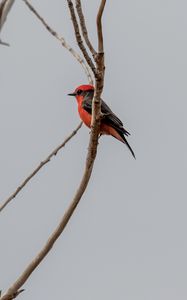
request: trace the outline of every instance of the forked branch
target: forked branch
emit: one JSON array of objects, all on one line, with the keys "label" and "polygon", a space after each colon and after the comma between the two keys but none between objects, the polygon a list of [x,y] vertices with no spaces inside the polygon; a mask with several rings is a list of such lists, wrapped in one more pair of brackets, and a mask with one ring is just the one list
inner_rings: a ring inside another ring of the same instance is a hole
[{"label": "forked branch", "polygon": [[31,3],[27,0],[23,0],[23,1],[28,7],[31,11],[41,22],[48,31],[59,41],[60,41],[61,45],[68,50],[81,65],[83,68],[85,72],[88,79],[89,84],[93,84],[93,79],[89,68],[82,57],[67,43],[64,37],[60,36],[59,35],[54,29],[52,29],[44,19],[36,10]]},{"label": "forked branch", "polygon": [[[61,42],[62,46],[66,48],[76,59],[82,66],[85,72],[87,77],[90,84],[93,84],[93,81],[91,73],[89,68],[82,57],[71,47],[68,44],[64,38],[59,36],[57,32],[49,26],[47,22],[45,21],[31,4],[28,0],[23,0],[23,1],[28,7],[31,11],[41,22],[44,26],[55,38]],[[49,162],[53,155],[56,155],[59,150],[63,147],[64,147],[67,142],[75,135],[80,128],[82,124],[82,122],[70,135],[64,142],[55,149],[52,152],[46,159],[41,162],[39,166],[36,167],[36,168],[17,188],[0,206],[0,213],[17,195],[26,185],[39,171],[45,164]],[[3,0],[0,5],[0,15],[2,12],[2,8],[5,3],[7,3],[7,0]],[[13,1],[10,2],[13,4]]]},{"label": "forked branch", "polygon": [[92,55],[95,59],[96,54],[97,54],[91,43],[89,38],[87,29],[84,16],[82,9],[82,7],[81,0],[76,0],[76,6],[77,14],[78,14],[81,27],[82,34],[87,45],[89,49],[92,54]]},{"label": "forked branch", "polygon": [[96,74],[96,68],[86,49],[85,47],[81,36],[79,27],[75,12],[74,7],[74,6],[71,0],[67,0],[70,13],[73,25],[74,30],[77,43],[85,58],[92,71],[95,76]]},{"label": "forked branch", "polygon": [[[55,230],[49,238],[47,242],[42,249],[36,256],[30,264],[26,267],[24,271],[8,290],[0,299],[1,300],[9,300],[15,298],[23,285],[32,273],[37,267],[45,257],[51,249],[55,242],[61,234],[65,228],[68,222],[76,208],[81,198],[85,191],[91,176],[92,171],[97,152],[98,141],[98,137],[100,129],[100,99],[103,88],[104,76],[104,53],[99,51],[98,55],[97,64],[97,68],[94,72],[95,78],[95,92],[93,104],[92,125],[89,144],[84,173],[82,179],[73,199],[70,205],[59,224]],[[98,15],[99,27],[98,38],[103,50],[103,40],[101,41],[100,37],[102,33],[102,26],[101,22],[102,14],[104,9],[105,1],[102,1],[99,11]],[[69,6],[73,24],[75,30],[76,21],[72,1],[67,0]],[[87,55],[84,50],[85,49],[80,47],[82,51],[84,56]],[[91,65],[94,63],[92,61]]]}]

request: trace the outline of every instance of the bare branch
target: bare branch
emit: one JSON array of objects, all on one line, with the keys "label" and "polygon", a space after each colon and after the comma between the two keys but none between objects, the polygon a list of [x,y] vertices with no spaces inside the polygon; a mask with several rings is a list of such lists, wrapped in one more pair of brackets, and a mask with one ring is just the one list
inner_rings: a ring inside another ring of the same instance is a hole
[{"label": "bare branch", "polygon": [[97,16],[97,25],[98,41],[98,51],[99,53],[103,53],[104,52],[103,41],[102,25],[101,18],[102,20],[102,15],[105,7],[106,1],[107,0],[102,0],[101,2]]},{"label": "bare branch", "polygon": [[4,202],[0,207],[0,212],[14,199],[17,195],[25,186],[39,171],[40,169],[50,161],[53,156],[57,155],[58,151],[63,148],[72,137],[75,136],[78,131],[81,127],[82,125],[82,121],[75,130],[64,140],[62,144],[61,144],[52,151],[45,160],[42,161],[34,170],[20,185],[15,191],[15,192],[10,195]]},{"label": "bare branch", "polygon": [[[7,18],[7,16],[11,8],[14,3],[15,0],[2,0],[0,4],[0,33],[1,31],[3,26]],[[9,44],[5,42],[1,41],[1,38],[0,40],[0,44],[3,45],[9,46]]]},{"label": "bare branch", "polygon": [[76,7],[80,22],[81,28],[82,33],[85,41],[89,49],[93,56],[94,57],[95,57],[97,53],[96,52],[92,45],[92,44],[89,39],[86,25],[84,15],[82,9],[81,0],[76,0]]},{"label": "bare branch", "polygon": [[[42,249],[29,265],[28,265],[24,271],[8,290],[0,299],[1,300],[10,300],[20,289],[27,280],[31,274],[37,267],[52,248],[55,242],[61,234],[65,228],[68,222],[76,208],[81,198],[85,191],[91,176],[92,171],[97,152],[98,141],[98,137],[100,130],[100,125],[101,113],[100,109],[101,101],[101,94],[103,89],[104,77],[104,55],[103,51],[102,51],[97,54],[97,68],[95,73],[95,82],[96,82],[94,99],[93,103],[92,126],[87,156],[86,160],[85,169],[82,179],[73,199],[70,205],[59,224],[55,230],[49,238],[47,242]],[[101,41],[99,36],[102,34],[102,28],[101,21],[102,13],[104,9],[104,4],[102,7],[103,0],[99,10],[98,16],[100,13],[100,22],[100,32],[98,35],[99,40]],[[70,10],[72,17],[72,21],[74,24],[74,30],[75,28],[75,23],[74,14],[74,9],[70,0],[67,0],[70,5]],[[103,41],[100,45],[102,49],[103,50]]]},{"label": "bare branch", "polygon": [[78,45],[82,52],[87,62],[91,69],[95,76],[96,74],[96,70],[95,66],[86,49],[83,42],[80,32],[79,27],[75,13],[73,4],[71,0],[67,0],[69,9],[70,11],[72,21],[74,29],[76,40],[78,44]]},{"label": "bare branch", "polygon": [[93,84],[93,79],[89,69],[86,63],[82,57],[67,43],[64,37],[60,37],[57,32],[52,29],[44,19],[45,18],[41,17],[34,7],[32,6],[28,0],[22,0],[41,22],[45,27],[56,39],[60,41],[61,45],[69,51],[81,65],[83,68],[85,72],[88,79],[89,84]]},{"label": "bare branch", "polygon": [[49,238],[47,242],[39,253],[35,257],[20,276],[0,299],[1,300],[9,300],[15,298],[17,295],[17,291],[20,289],[30,276],[31,274],[37,267],[49,252],[53,246],[55,242],[61,234],[66,226],[69,220],[77,206],[88,184],[92,171],[97,151],[98,136],[100,128],[99,124],[95,124],[97,125],[92,128],[90,139],[87,157],[86,161],[86,165],[84,173],[78,189],[76,192],[74,197],[70,205],[59,224],[55,230]]},{"label": "bare branch", "polygon": [[0,32],[6,20],[8,14],[15,0],[2,0],[0,4]]},{"label": "bare branch", "polygon": [[[15,299],[18,295],[24,291],[26,290],[23,289],[21,289],[17,291],[10,296],[9,297],[8,299],[10,300]],[[0,292],[0,297],[1,297],[1,290]],[[0,299],[1,299],[1,298],[0,298]]]}]

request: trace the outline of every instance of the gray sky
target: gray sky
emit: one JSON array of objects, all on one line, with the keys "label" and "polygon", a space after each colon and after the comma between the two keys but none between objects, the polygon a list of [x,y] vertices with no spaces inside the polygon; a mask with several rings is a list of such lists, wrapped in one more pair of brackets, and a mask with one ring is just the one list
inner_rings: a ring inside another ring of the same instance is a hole
[{"label": "gray sky", "polygon": [[[132,1],[108,1],[104,17],[104,31],[106,58],[106,77],[103,97],[113,110],[123,121],[127,130],[131,131],[131,136],[128,140],[136,154],[138,160],[134,161],[127,148],[121,143],[110,137],[103,137],[100,141],[98,154],[90,184],[79,206],[64,233],[58,241],[50,254],[33,274],[24,286],[26,292],[19,299],[49,299],[58,297],[68,300],[122,299],[135,300],[187,299],[187,287],[186,283],[187,267],[186,168],[187,143],[186,139],[187,59],[187,2],[180,0],[160,1],[136,0]],[[1,55],[0,79],[1,83],[0,135],[1,139],[0,170],[0,180],[1,184],[0,201],[4,200],[19,184],[32,169],[77,126],[79,120],[75,101],[65,96],[78,85],[88,82],[80,66],[73,58],[42,26],[20,0],[16,2],[2,31],[2,39],[10,43],[11,47],[0,47]],[[6,290],[39,250],[59,221],[74,194],[83,171],[89,136],[89,130],[84,127],[76,136],[28,185],[0,216],[0,236],[1,244],[0,267],[0,289]],[[36,1],[31,1],[49,23],[73,45],[75,39],[67,7],[66,1]],[[96,46],[95,16],[99,2],[84,0],[84,5],[91,38]]]}]

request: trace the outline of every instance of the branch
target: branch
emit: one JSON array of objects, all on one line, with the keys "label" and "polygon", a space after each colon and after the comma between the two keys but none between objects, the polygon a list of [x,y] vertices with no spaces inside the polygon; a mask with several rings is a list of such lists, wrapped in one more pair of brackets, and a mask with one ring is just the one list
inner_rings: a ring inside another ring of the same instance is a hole
[{"label": "branch", "polygon": [[104,52],[103,41],[102,25],[101,18],[102,20],[102,15],[105,7],[106,1],[107,0],[102,0],[101,2],[97,16],[97,26],[98,42],[98,51],[99,53],[103,53]]},{"label": "branch", "polygon": [[52,151],[45,160],[42,161],[34,170],[21,184],[15,191],[15,192],[10,195],[4,202],[0,207],[0,212],[14,199],[17,195],[26,185],[40,170],[40,169],[50,161],[53,156],[57,155],[58,151],[65,146],[68,141],[74,136],[75,136],[78,131],[81,127],[82,125],[82,121],[75,130],[64,140],[62,144],[61,144]]},{"label": "branch", "polygon": [[81,28],[82,33],[85,41],[89,49],[92,54],[93,57],[95,57],[97,53],[96,52],[91,43],[89,39],[86,25],[84,15],[82,9],[81,0],[76,0],[76,7],[80,22]]},{"label": "branch", "polygon": [[96,70],[95,66],[90,57],[85,47],[82,39],[81,36],[80,32],[79,27],[75,13],[73,4],[71,0],[67,0],[73,25],[76,39],[77,42],[79,47],[81,50],[87,62],[91,69],[95,76],[96,74]]},{"label": "branch", "polygon": [[[97,68],[95,75],[95,80],[96,82],[94,99],[93,103],[92,126],[87,156],[86,160],[85,169],[82,179],[73,199],[70,205],[59,224],[55,230],[49,238],[47,242],[39,253],[35,257],[20,276],[0,299],[1,300],[9,300],[15,298],[17,295],[17,293],[32,273],[46,256],[53,246],[55,242],[59,237],[65,228],[68,222],[76,208],[81,198],[85,191],[91,176],[94,163],[97,153],[98,140],[98,136],[100,131],[100,125],[101,113],[100,109],[101,101],[101,94],[103,89],[104,75],[104,53],[98,53]],[[100,21],[101,22],[102,13],[101,12]],[[71,1],[68,0],[68,6]],[[74,22],[73,18],[71,22]],[[102,26],[101,31],[102,33]]]},{"label": "branch", "polygon": [[8,14],[15,0],[2,0],[0,4],[0,32],[6,20]]},{"label": "branch", "polygon": [[45,27],[56,39],[60,41],[61,45],[68,50],[81,65],[83,68],[85,72],[88,79],[88,82],[91,84],[93,84],[93,81],[92,76],[88,67],[83,58],[67,43],[64,37],[60,37],[57,33],[57,32],[52,29],[48,24],[39,14],[36,10],[30,3],[28,0],[23,0],[23,1],[27,6],[41,22]]},{"label": "branch", "polygon": [[[2,0],[0,4],[0,31],[1,31],[4,24],[7,18],[7,16],[11,8],[14,3],[15,0]],[[9,44],[5,42],[1,41],[1,38],[0,40],[0,44],[3,45],[9,46]]]},{"label": "branch", "polygon": [[96,121],[92,129],[90,139],[86,161],[85,170],[82,179],[73,199],[70,205],[59,224],[53,233],[52,233],[47,242],[41,250],[26,268],[20,276],[0,299],[1,300],[9,300],[15,298],[17,295],[17,293],[30,276],[31,274],[37,267],[49,252],[53,246],[55,242],[59,237],[65,228],[69,220],[76,208],[81,198],[85,191],[89,181],[92,171],[97,152],[97,148],[98,138],[100,128],[100,124],[96,124]]}]

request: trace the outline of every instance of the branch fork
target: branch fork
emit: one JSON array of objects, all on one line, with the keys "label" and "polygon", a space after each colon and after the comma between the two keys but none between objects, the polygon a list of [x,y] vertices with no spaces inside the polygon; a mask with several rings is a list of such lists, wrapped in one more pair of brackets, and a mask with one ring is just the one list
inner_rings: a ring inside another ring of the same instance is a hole
[{"label": "branch fork", "polygon": [[[94,75],[95,83],[95,92],[93,101],[91,131],[84,172],[79,186],[70,205],[54,231],[51,235],[46,243],[41,250],[28,265],[23,272],[12,285],[8,290],[0,299],[1,300],[8,300],[16,298],[22,290],[19,290],[49,252],[58,238],[62,233],[69,221],[87,187],[89,181],[91,176],[94,163],[97,153],[98,139],[100,130],[101,112],[101,95],[104,83],[104,51],[103,42],[102,25],[101,21],[106,1],[107,0],[102,0],[99,9],[97,17],[98,48],[98,52],[96,55],[94,49],[89,40],[87,32],[85,30],[86,26],[82,15],[83,15],[82,10],[77,10],[84,39],[95,60],[95,64],[91,59],[84,45],[80,32],[73,4],[71,0],[67,0],[74,29],[77,42],[80,49]],[[60,38],[46,26],[45,22],[30,6],[30,8],[40,20],[47,29],[60,40]],[[81,1],[76,0],[76,4],[81,6]],[[22,0],[28,5],[28,0]]]}]

